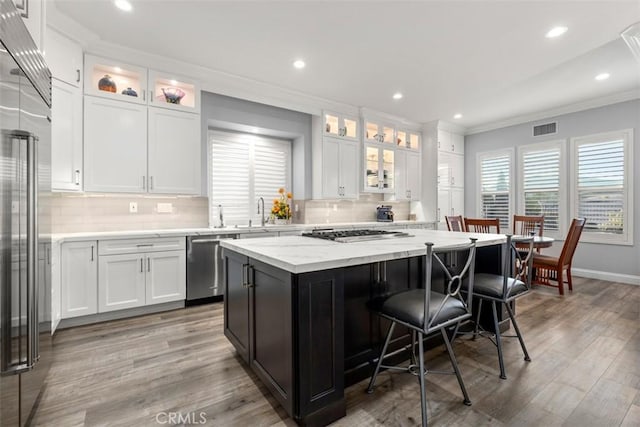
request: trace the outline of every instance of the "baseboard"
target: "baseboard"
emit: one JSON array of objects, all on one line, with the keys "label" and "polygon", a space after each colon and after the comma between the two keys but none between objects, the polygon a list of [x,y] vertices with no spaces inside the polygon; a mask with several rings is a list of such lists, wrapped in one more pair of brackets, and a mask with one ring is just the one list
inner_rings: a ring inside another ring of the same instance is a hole
[{"label": "baseboard", "polygon": [[620,283],[630,284],[635,285],[640,285],[640,276],[614,273],[602,271],[592,270],[577,268],[572,268],[571,271],[573,276],[602,280]]},{"label": "baseboard", "polygon": [[171,302],[151,305],[96,314],[64,319],[61,319],[57,329],[63,329],[102,322],[139,316],[183,308],[185,307],[185,301],[182,300]]}]

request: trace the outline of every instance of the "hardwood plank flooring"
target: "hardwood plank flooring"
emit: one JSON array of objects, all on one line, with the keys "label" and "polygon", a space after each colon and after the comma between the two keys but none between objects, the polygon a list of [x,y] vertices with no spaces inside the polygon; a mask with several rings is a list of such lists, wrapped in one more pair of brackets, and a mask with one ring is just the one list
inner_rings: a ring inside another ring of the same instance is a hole
[{"label": "hardwood plank flooring", "polygon": [[[486,339],[456,339],[454,347],[473,405],[465,407],[455,376],[427,376],[429,424],[435,426],[640,426],[640,286],[610,283],[605,281],[574,278],[574,292],[561,297],[552,288],[538,288],[518,302],[518,319],[533,361],[525,363],[517,339],[506,339],[504,345],[508,380],[499,380],[496,348]],[[33,425],[41,426],[148,426],[205,423],[212,426],[291,426],[295,425],[256,377],[237,356],[222,332],[223,316],[222,303],[208,305],[63,330],[56,333],[54,360]],[[396,373],[382,372],[373,395],[366,394],[367,380],[346,389],[347,415],[334,426],[412,426],[421,424],[419,389],[415,377]],[[448,370],[450,364],[442,347],[426,352],[429,368]]]}]

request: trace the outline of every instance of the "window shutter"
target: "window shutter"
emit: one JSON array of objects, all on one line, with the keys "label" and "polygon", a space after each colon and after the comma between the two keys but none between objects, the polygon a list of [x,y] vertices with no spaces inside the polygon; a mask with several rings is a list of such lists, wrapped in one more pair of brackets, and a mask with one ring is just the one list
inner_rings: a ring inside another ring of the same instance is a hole
[{"label": "window shutter", "polygon": [[226,224],[231,225],[248,223],[247,216],[249,209],[250,177],[250,145],[228,140],[216,139],[211,139],[211,184],[210,203],[212,215],[216,215],[214,208],[222,204]]},{"label": "window shutter", "polygon": [[[287,192],[291,190],[288,184],[288,166],[290,155],[290,146],[288,143],[276,141],[256,142],[254,146],[254,167],[255,185],[254,189],[256,201],[259,197],[263,197],[265,202],[265,217],[268,218],[273,200],[279,196],[277,192],[279,188],[285,188]],[[254,217],[258,222],[260,217],[256,208]]]},{"label": "window shutter", "polygon": [[485,218],[500,218],[500,230],[508,230],[510,221],[510,190],[511,186],[510,175],[510,166],[511,158],[509,154],[502,154],[494,156],[485,156],[481,158],[481,215]]},{"label": "window shutter", "polygon": [[554,149],[532,151],[524,153],[522,157],[524,199],[525,204],[524,215],[544,215],[544,229],[551,231],[559,231],[559,214],[560,164],[560,148],[552,148]]},{"label": "window shutter", "polygon": [[625,174],[624,139],[594,143],[577,144],[577,178],[578,216],[586,218],[584,232],[602,232],[614,234],[623,234],[624,230],[625,186]]}]

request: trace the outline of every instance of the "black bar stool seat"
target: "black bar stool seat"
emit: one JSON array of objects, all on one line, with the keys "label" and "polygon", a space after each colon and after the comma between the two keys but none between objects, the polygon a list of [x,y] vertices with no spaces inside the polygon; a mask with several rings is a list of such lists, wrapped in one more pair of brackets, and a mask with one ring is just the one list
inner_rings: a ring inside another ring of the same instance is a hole
[{"label": "black bar stool seat", "polygon": [[[424,319],[424,289],[416,289],[397,294],[390,297],[381,304],[380,313],[412,325],[421,325],[425,324]],[[467,314],[467,309],[463,302],[457,299],[449,298],[442,294],[435,292],[431,292],[428,314],[429,318],[427,323],[433,326],[437,326],[450,320]]]}]

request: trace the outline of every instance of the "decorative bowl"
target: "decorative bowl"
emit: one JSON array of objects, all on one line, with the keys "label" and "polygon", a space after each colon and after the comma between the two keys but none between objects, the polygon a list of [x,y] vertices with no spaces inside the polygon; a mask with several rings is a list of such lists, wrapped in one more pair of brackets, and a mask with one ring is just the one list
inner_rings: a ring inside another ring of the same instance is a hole
[{"label": "decorative bowl", "polygon": [[98,85],[99,90],[104,91],[115,93],[117,89],[116,90],[116,85],[114,81],[110,75],[106,74],[99,80]]},{"label": "decorative bowl", "polygon": [[181,99],[185,96],[185,92],[178,88],[171,87],[165,89],[163,88],[161,89],[163,93],[166,102],[173,104],[180,104]]}]

